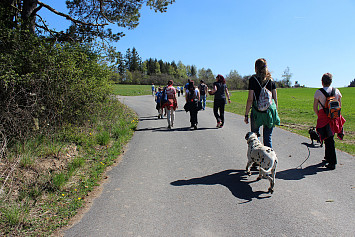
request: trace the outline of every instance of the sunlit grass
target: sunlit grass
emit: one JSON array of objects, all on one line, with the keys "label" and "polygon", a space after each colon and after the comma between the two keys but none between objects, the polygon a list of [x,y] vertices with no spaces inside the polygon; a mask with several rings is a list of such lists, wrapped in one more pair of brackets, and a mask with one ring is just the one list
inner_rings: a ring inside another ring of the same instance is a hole
[{"label": "sunlit grass", "polygon": [[[281,119],[281,128],[285,129],[298,134],[308,137],[308,131],[309,127],[315,126],[317,118],[313,111],[313,97],[317,88],[283,88],[277,90],[278,94],[278,100],[279,104],[278,108],[278,112]],[[344,125],[345,136],[343,141],[336,139],[336,147],[353,155],[355,154],[355,107],[351,107],[355,102],[355,88],[345,87],[347,88],[339,88],[342,94],[342,115],[347,121]],[[226,111],[232,112],[240,115],[244,115],[248,91],[244,90],[239,90],[237,91],[231,91],[231,95],[232,103],[226,105]],[[140,95],[151,95],[151,89],[150,85],[115,85],[115,93],[121,95],[127,95],[131,96]],[[208,96],[207,100],[213,100],[213,96]],[[212,107],[212,103],[207,103],[207,106]]]}]

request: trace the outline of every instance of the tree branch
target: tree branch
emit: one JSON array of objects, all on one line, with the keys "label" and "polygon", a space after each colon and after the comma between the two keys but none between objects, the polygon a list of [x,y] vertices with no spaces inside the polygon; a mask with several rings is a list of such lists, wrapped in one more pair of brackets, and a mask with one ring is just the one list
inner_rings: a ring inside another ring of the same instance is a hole
[{"label": "tree branch", "polygon": [[77,25],[95,26],[104,26],[108,25],[107,23],[103,24],[97,24],[89,23],[77,20],[68,15],[61,12],[59,12],[48,5],[43,3],[39,1],[38,0],[38,4],[46,8],[50,11],[56,14],[66,18],[67,19],[71,21]]},{"label": "tree branch", "polygon": [[107,17],[104,13],[103,7],[104,3],[103,0],[99,0],[100,6],[100,12],[104,18],[108,21],[113,24],[115,22],[112,21],[108,18]]},{"label": "tree branch", "polygon": [[58,32],[57,32],[48,28],[48,27],[45,23],[45,22],[42,18],[41,16],[37,15],[36,15],[41,21],[43,24],[43,26],[36,24],[36,27],[43,29],[47,31],[51,34],[53,35],[53,33],[60,33]]}]

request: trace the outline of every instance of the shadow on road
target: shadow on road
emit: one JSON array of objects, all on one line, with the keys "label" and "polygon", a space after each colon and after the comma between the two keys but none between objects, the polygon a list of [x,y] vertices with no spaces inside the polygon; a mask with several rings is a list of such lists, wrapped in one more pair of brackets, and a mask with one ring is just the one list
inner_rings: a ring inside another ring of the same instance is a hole
[{"label": "shadow on road", "polygon": [[218,129],[213,127],[211,128],[202,128],[204,127],[199,128],[196,130],[191,129],[191,127],[174,127],[170,129],[167,128],[167,126],[163,126],[165,127],[148,128],[144,128],[136,129],[135,131],[139,132],[146,131],[163,132],[176,132],[193,131],[210,130],[215,130]]},{"label": "shadow on road", "polygon": [[322,162],[318,164],[312,165],[302,169],[302,165],[309,159],[311,153],[310,148],[318,148],[321,146],[316,146],[313,144],[305,143],[301,144],[306,146],[308,150],[308,155],[304,161],[298,167],[278,172],[277,171],[276,177],[277,179],[290,180],[300,180],[310,175],[314,175],[320,172],[326,171],[328,169],[324,168],[324,163]]},{"label": "shadow on road", "polygon": [[185,180],[179,180],[169,183],[174,186],[197,185],[215,185],[219,184],[224,186],[228,188],[233,195],[237,198],[242,199],[246,201],[239,204],[247,203],[255,199],[259,199],[270,198],[270,195],[261,197],[262,194],[266,194],[269,192],[260,191],[254,192],[249,184],[257,181],[256,180],[252,181],[242,181],[247,180],[247,176],[244,170],[226,170],[214,174],[202,177]]},{"label": "shadow on road", "polygon": [[321,162],[321,163],[313,165],[307,167],[302,169],[298,168],[294,168],[278,172],[277,171],[276,177],[277,179],[288,180],[300,180],[306,177],[306,176],[313,175],[317,174],[317,173],[326,171],[328,170],[324,167],[324,163]]},{"label": "shadow on road", "polygon": [[145,117],[139,117],[139,121],[154,120],[159,120],[158,117],[159,116],[147,116]]}]

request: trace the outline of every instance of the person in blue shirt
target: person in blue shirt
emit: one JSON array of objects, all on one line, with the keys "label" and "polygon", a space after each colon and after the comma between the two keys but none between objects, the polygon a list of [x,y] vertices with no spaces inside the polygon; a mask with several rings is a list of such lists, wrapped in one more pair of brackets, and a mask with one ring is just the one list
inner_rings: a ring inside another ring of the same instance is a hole
[{"label": "person in blue shirt", "polygon": [[162,93],[163,95],[161,87],[159,87],[158,90],[155,95],[156,107],[156,108],[158,111],[158,119],[161,118],[163,118],[163,112],[161,103],[162,99]]},{"label": "person in blue shirt", "polygon": [[188,82],[187,82],[182,90],[185,89],[185,93],[189,88],[189,84],[191,81],[192,80],[188,79]]}]

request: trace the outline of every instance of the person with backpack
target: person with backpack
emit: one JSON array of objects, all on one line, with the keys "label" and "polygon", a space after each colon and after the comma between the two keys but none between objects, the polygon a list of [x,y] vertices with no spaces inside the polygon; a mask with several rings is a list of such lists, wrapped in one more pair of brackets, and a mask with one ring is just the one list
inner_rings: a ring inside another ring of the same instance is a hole
[{"label": "person with backpack", "polygon": [[168,129],[171,129],[174,125],[175,111],[177,107],[176,89],[173,86],[173,81],[171,80],[168,81],[168,86],[164,88],[162,102],[163,100],[163,103],[162,108],[166,108],[167,113]]},{"label": "person with backpack", "polygon": [[204,82],[204,80],[202,80],[201,79],[200,84],[198,88],[200,93],[200,101],[202,104],[202,109],[205,110],[206,104],[206,99],[207,95],[208,87]]},{"label": "person with backpack", "polygon": [[163,118],[163,112],[161,103],[162,101],[162,89],[163,88],[159,87],[158,90],[155,95],[156,107],[156,108],[158,111],[158,119],[161,118]]},{"label": "person with backpack", "polygon": [[189,84],[191,80],[189,79],[188,79],[186,84],[184,86],[182,90],[182,92],[185,88],[185,92],[188,90]]},{"label": "person with backpack", "polygon": [[217,128],[222,128],[224,124],[224,112],[226,101],[226,96],[228,99],[229,104],[231,102],[229,92],[227,88],[226,82],[224,77],[222,75],[218,74],[216,78],[216,82],[213,83],[213,89],[208,91],[209,95],[214,95],[214,105],[213,109],[214,115],[217,121]]},{"label": "person with backpack", "polygon": [[199,89],[194,86],[194,81],[190,81],[187,89],[185,95],[186,103],[184,107],[185,111],[188,112],[189,110],[190,114],[190,118],[191,128],[193,128],[195,130],[197,129],[198,119],[197,121],[198,107],[198,103],[200,99],[200,94]]},{"label": "person with backpack", "polygon": [[335,169],[337,162],[334,138],[334,134],[337,132],[338,138],[342,140],[344,135],[343,130],[343,125],[346,121],[341,115],[341,101],[342,95],[339,90],[330,86],[332,82],[332,74],[328,73],[324,73],[321,80],[323,88],[316,91],[314,95],[314,100],[313,109],[317,117],[317,124],[316,129],[319,135],[321,141],[324,141],[325,149],[325,155],[324,159],[325,167],[331,170]]},{"label": "person with backpack", "polygon": [[272,148],[272,135],[273,129],[276,125],[280,125],[280,119],[278,115],[277,108],[277,92],[275,83],[272,78],[271,74],[268,69],[266,60],[264,58],[256,59],[255,66],[255,70],[256,74],[252,75],[249,79],[249,83],[248,90],[249,90],[244,121],[247,125],[249,122],[249,113],[251,109],[250,120],[251,128],[251,132],[255,132],[260,137],[259,131],[261,126],[263,126],[263,142],[265,146]]}]

